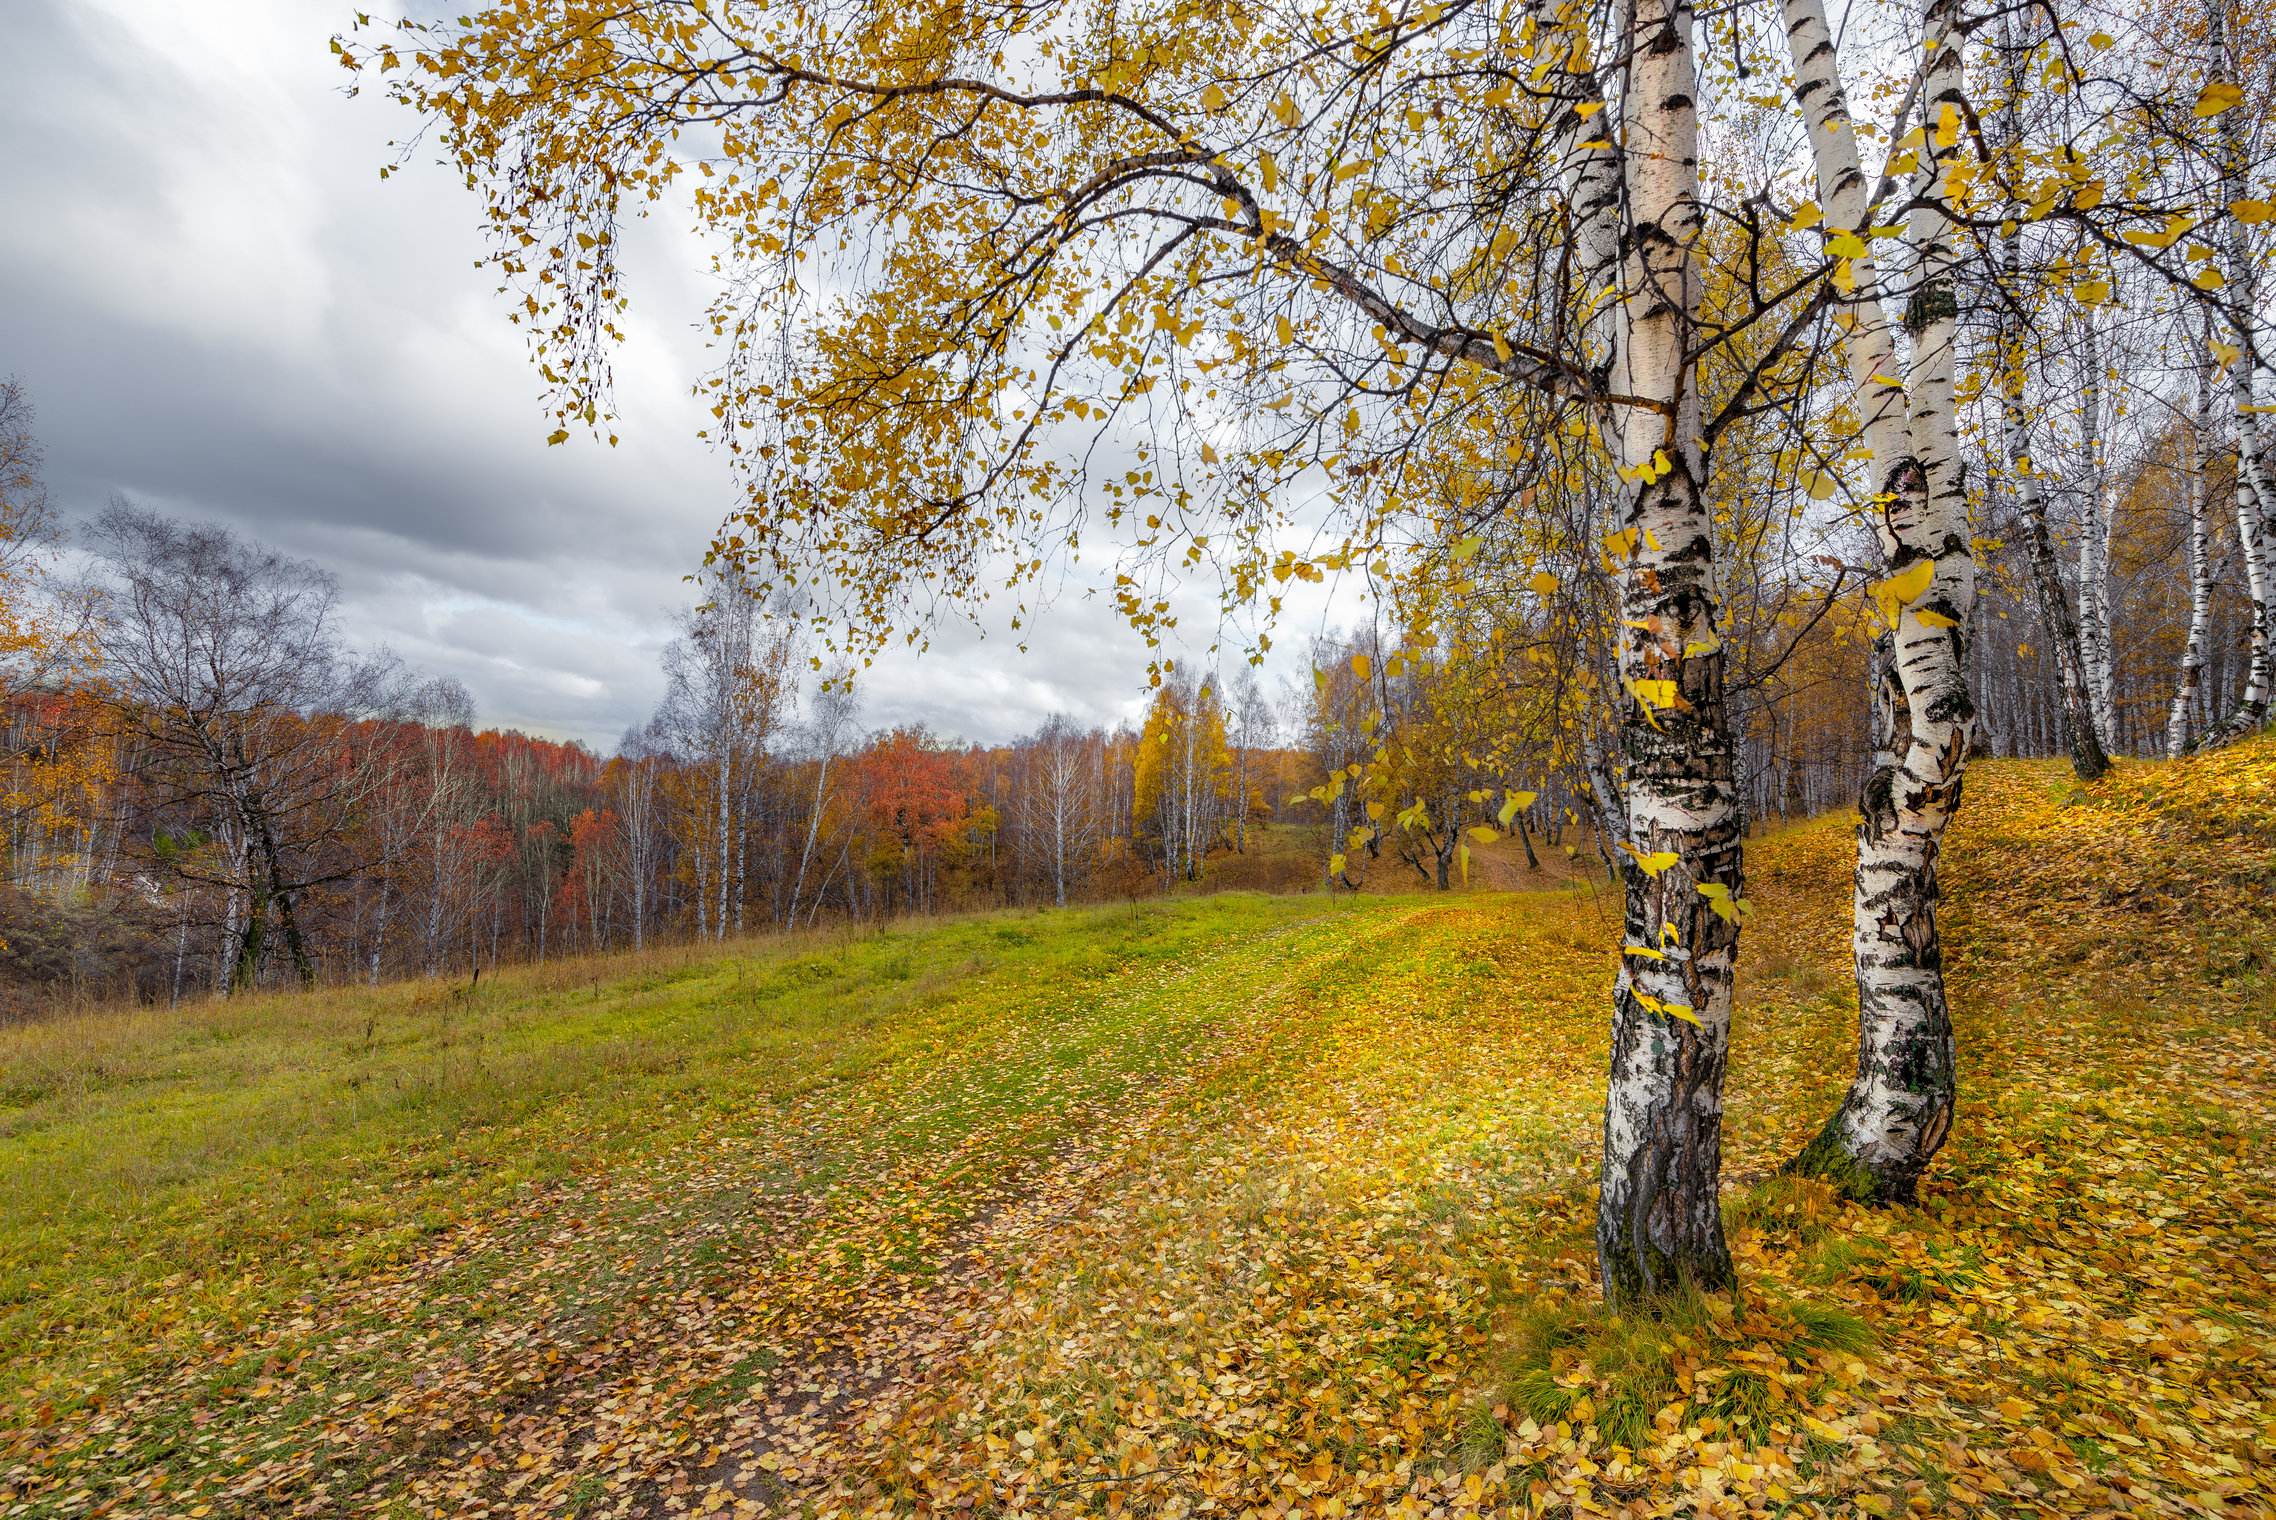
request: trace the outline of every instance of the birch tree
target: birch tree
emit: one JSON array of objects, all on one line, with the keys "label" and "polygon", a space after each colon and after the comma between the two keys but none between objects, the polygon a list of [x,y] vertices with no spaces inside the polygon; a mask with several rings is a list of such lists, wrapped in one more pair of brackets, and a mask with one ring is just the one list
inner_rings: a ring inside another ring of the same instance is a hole
[{"label": "birch tree", "polygon": [[168,855],[174,873],[222,891],[230,946],[221,985],[235,992],[252,988],[278,931],[299,981],[312,987],[317,969],[299,909],[311,890],[356,876],[376,863],[367,841],[348,837],[343,827],[385,778],[387,768],[352,740],[351,727],[366,717],[395,718],[409,693],[392,656],[360,656],[343,648],[336,621],[337,585],[326,572],[211,526],[182,523],[118,499],[91,526],[103,607],[100,639],[106,673],[127,711],[155,808],[210,827],[219,848]]},{"label": "birch tree", "polygon": [[615,785],[616,809],[624,836],[624,860],[628,879],[634,950],[644,949],[650,920],[654,913],[654,886],[664,852],[659,773],[668,754],[653,719],[648,726],[629,728],[619,743],[619,758],[611,773]]},{"label": "birch tree", "polygon": [[2243,207],[2252,202],[2248,180],[2250,154],[2238,105],[2243,93],[2227,27],[2226,0],[2204,0],[2206,86],[2199,98],[2200,109],[2210,107],[2216,204],[2233,213],[2219,219],[2220,254],[2225,274],[2220,310],[2231,339],[2218,350],[2228,376],[2236,460],[2233,503],[2252,611],[2249,666],[2239,704],[2208,737],[2213,743],[2250,734],[2269,721],[2271,693],[2276,689],[2276,650],[2270,617],[2276,614],[2276,483],[2265,451],[2257,397],[2257,372],[2271,360],[2260,342],[2257,269]]},{"label": "birch tree", "polygon": [[[1014,597],[1078,538],[1117,608],[1148,639],[1174,627],[1172,583],[1213,572],[1228,603],[1273,615],[1282,585],[1385,564],[1406,545],[1472,541],[1479,503],[1443,499],[1423,441],[1571,435],[1598,449],[1612,515],[1602,548],[1615,578],[1620,842],[1627,855],[1624,959],[1616,986],[1598,1231],[1606,1291],[1619,1301],[1730,1278],[1716,1194],[1744,833],[1725,696],[1710,450],[1727,426],[1796,394],[1803,344],[1828,308],[1827,263],[1766,280],[1779,230],[1735,204],[1739,299],[1710,326],[1700,319],[1710,235],[1699,164],[1701,81],[1689,4],[1333,6],[1057,3],[1016,11],[887,7],[856,0],[799,11],[690,0],[632,8],[506,6],[340,48],[350,69],[378,68],[478,191],[561,427],[602,427],[620,286],[618,217],[682,188],[733,275],[711,315],[730,358],[704,383],[747,495],[714,549],[767,586],[834,585],[825,637],[858,652],[946,607]],[[1970,567],[1948,434],[1907,444],[1899,399],[1882,530],[1899,584],[1922,563],[1935,584],[1905,602],[1885,681],[1905,724],[1874,815],[1876,901],[1919,900],[1967,746],[1959,642],[1923,616],[1966,618]],[[1914,366],[1925,415],[1949,415],[1948,249],[1924,221]],[[1708,409],[1701,360],[1741,338],[1757,344]]]},{"label": "birch tree", "polygon": [[1260,768],[1264,755],[1276,746],[1278,735],[1274,713],[1251,669],[1243,668],[1237,677],[1228,711],[1233,763],[1232,785],[1236,852],[1246,853],[1254,791],[1261,782]]},{"label": "birch tree", "polygon": [[2098,743],[2107,753],[2116,743],[2112,682],[2113,666],[2109,559],[2111,472],[2105,411],[2103,342],[2094,310],[2086,310],[2078,315],[2080,387],[2079,418],[2082,447],[2080,510],[2077,537],[2077,578],[2079,589],[2079,636],[2086,673],[2090,717]]},{"label": "birch tree", "polygon": [[1056,906],[1066,907],[1070,883],[1079,886],[1096,844],[1095,768],[1091,746],[1065,714],[1052,714],[1024,747],[1025,774],[1021,801],[1023,832],[1027,848],[1042,855],[1044,873]]},{"label": "birch tree", "polygon": [[[795,927],[809,877],[821,866],[820,856],[828,852],[822,830],[833,809],[832,771],[846,742],[856,729],[857,704],[852,691],[850,670],[832,671],[815,695],[810,719],[802,731],[807,762],[814,767],[814,782],[785,920],[786,926]],[[829,882],[825,879],[816,885],[815,913]]]},{"label": "birch tree", "polygon": [[744,929],[749,885],[748,831],[763,761],[795,691],[786,674],[795,646],[786,626],[763,626],[758,607],[732,575],[714,579],[712,600],[680,617],[681,636],[665,649],[667,693],[658,713],[661,734],[688,769],[678,780],[679,817],[698,892],[698,932],[718,940]]},{"label": "birch tree", "polygon": [[[1860,1026],[1858,1074],[1833,1117],[1794,1163],[1864,1198],[1906,1198],[1948,1133],[1956,1104],[1956,1057],[1936,918],[1936,864],[1945,830],[1958,806],[1976,716],[1967,681],[1965,637],[1976,592],[1955,408],[1959,252],[1947,207],[1956,184],[1962,123],[1972,109],[1965,94],[1957,0],[1926,0],[1918,12],[1921,111],[1903,246],[1911,261],[1910,289],[1887,285],[1872,250],[1875,201],[1860,161],[1835,38],[1819,0],[1785,0],[1784,13],[1795,73],[1795,95],[1807,121],[1828,250],[1847,263],[1846,354],[1873,474],[1869,516],[1889,574],[1874,587],[1886,629],[1875,645],[1872,676],[1875,754],[1860,800],[1853,934]],[[1882,300],[1902,290],[1909,364],[1901,364]]]},{"label": "birch tree", "polygon": [[2211,615],[2212,588],[2208,486],[2215,388],[2209,341],[2193,373],[2193,409],[2186,432],[2187,459],[2185,485],[2187,508],[2186,542],[2189,613],[2166,729],[2165,749],[2168,759],[2178,759],[2188,752],[2191,724],[2200,694]]},{"label": "birch tree", "polygon": [[[450,742],[472,725],[473,700],[458,681],[441,677],[413,687],[399,707],[400,726],[382,734],[375,761],[380,771],[371,790],[370,826],[377,853],[374,923],[370,937],[367,979],[372,986],[380,983],[394,909],[399,900],[417,900],[409,884],[418,877],[421,860],[451,821],[459,779],[449,765],[457,746]],[[426,935],[431,947],[441,893],[429,891]]]}]

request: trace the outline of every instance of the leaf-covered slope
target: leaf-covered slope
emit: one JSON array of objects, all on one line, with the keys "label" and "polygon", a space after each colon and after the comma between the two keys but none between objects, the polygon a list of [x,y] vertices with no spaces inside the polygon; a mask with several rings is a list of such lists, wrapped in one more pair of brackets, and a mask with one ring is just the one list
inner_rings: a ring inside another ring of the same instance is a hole
[{"label": "leaf-covered slope", "polygon": [[1592,1182],[1617,901],[1587,892],[1387,900],[1281,926],[1227,921],[1219,938],[1073,980],[947,987],[922,1010],[929,1036],[846,1081],[770,1091],[723,1067],[689,1096],[695,1122],[639,1138],[540,1196],[449,1228],[383,1274],[347,1278],[176,1361],[163,1376],[18,1441],[9,1480],[21,1513],[185,1513],[562,1514],[843,1511],[1325,1515],[1373,1513],[2261,1513],[2270,1506],[2276,1391],[2267,1282],[2276,1264],[2263,928],[2276,750],[2261,745],[2173,768],[2130,766],[2083,790],[2048,765],[1980,765],[1943,869],[1963,1064],[1962,1118],[1914,1208],[1869,1213],[1775,1169],[1816,1127],[1852,1069],[1854,1000],[1846,981],[1849,833],[1838,817],[1751,844],[1751,920],[1734,1060],[1726,1195],[1742,1290],[1624,1325],[1594,1307]]}]

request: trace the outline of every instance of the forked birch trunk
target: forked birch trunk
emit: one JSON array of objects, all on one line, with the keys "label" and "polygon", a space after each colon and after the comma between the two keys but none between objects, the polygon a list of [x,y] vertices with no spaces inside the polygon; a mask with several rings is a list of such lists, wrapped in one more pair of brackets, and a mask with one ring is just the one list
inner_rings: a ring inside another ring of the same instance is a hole
[{"label": "forked birch trunk", "polygon": [[[2260,443],[2253,378],[2257,347],[2253,340],[2256,305],[2255,272],[2244,226],[2237,217],[2224,217],[2225,310],[2238,356],[2228,366],[2237,456],[2234,487],[2234,508],[2246,574],[2251,622],[2249,661],[2240,703],[2207,734],[2206,744],[2213,745],[2248,736],[2268,721],[2272,685],[2276,686],[2270,622],[2276,603],[2270,538],[2276,505]],[[2246,154],[2240,110],[2228,110],[2214,117],[2220,177],[2217,200],[2225,206],[2243,197]],[[2224,0],[2206,0],[2208,82],[2229,79]]]},{"label": "forked birch trunk", "polygon": [[[1893,623],[1873,661],[1879,752],[1860,797],[1852,943],[1860,1011],[1859,1071],[1837,1112],[1789,1168],[1832,1179],[1850,1197],[1875,1200],[1906,1198],[1950,1129],[1955,1102],[1955,1055],[1936,922],[1936,863],[1945,829],[1958,806],[1975,718],[1966,678],[1965,634],[1975,603],[1975,572],[1957,439],[1954,380],[1957,309],[1951,224],[1939,208],[1965,116],[1956,0],[1929,0],[1922,13],[1924,148],[1907,237],[1914,255],[1913,286],[1905,317],[1912,355],[1906,386],[1900,384],[1871,259],[1849,261],[1855,293],[1847,350],[1878,480],[1871,515],[1890,575],[1875,588]],[[1870,248],[1866,191],[1833,43],[1820,0],[1790,0],[1785,9],[1799,101],[1807,118],[1830,242],[1845,232]]]},{"label": "forked birch trunk", "polygon": [[2167,725],[2166,752],[2169,759],[2180,759],[2188,748],[2190,717],[2198,697],[2204,663],[2211,602],[2207,475],[2211,451],[2209,444],[2214,385],[2208,354],[2199,361],[2195,381],[2195,410],[2188,436],[2188,454],[2186,474],[2188,582],[2190,590],[2190,615]]},{"label": "forked birch trunk", "polygon": [[[2024,401],[2024,338],[2011,316],[2003,322],[2001,362],[2003,444],[2027,528],[2027,557],[2045,641],[2052,651],[2060,680],[2066,742],[2077,777],[2091,782],[2107,772],[2111,765],[2092,719],[2092,701],[2078,625],[2060,571],[2048,515],[2048,505],[2032,457],[2029,423]],[[2004,144],[2011,152],[2020,150],[2022,138],[2018,104],[2026,91],[2024,51],[2013,46],[2006,14],[1999,21],[2000,52],[2010,61],[2002,117]],[[2024,291],[2021,249],[2022,206],[2010,200],[2001,227],[2001,267],[2010,293]]]},{"label": "forked birch trunk", "polygon": [[[2020,355],[2011,351],[2003,360],[2009,367],[2004,382],[2003,420],[2010,475],[2015,480],[2028,531],[2028,558],[2041,617],[2043,634],[2052,649],[2061,683],[2065,738],[2077,777],[2091,781],[2107,772],[2111,765],[2093,719],[2093,702],[2079,627],[2061,578],[2043,491],[2031,460],[2024,405]],[[2015,233],[2006,238],[2005,265],[2013,288],[2020,288],[2020,262]]]},{"label": "forked birch trunk", "polygon": [[2109,473],[2102,430],[2102,358],[2092,311],[2083,314],[2081,429],[2084,457],[2084,508],[2081,515],[2078,547],[2079,621],[2093,727],[2100,746],[2106,753],[2115,744],[2108,561],[2109,515],[2107,505]]},{"label": "forked birch trunk", "polygon": [[1688,352],[1700,299],[1696,81],[1689,0],[1637,0],[1625,38],[1630,63],[1621,126],[1629,231],[1612,390],[1666,407],[1622,406],[1611,418],[1629,490],[1619,536],[1625,811],[1631,860],[1626,876],[1624,955],[1616,986],[1597,1230],[1606,1298],[1624,1304],[1681,1287],[1716,1288],[1732,1278],[1718,1200],[1722,1112],[1742,871],[1739,809],[1724,694],[1724,654],[1717,630],[1718,596],[1696,390]]}]

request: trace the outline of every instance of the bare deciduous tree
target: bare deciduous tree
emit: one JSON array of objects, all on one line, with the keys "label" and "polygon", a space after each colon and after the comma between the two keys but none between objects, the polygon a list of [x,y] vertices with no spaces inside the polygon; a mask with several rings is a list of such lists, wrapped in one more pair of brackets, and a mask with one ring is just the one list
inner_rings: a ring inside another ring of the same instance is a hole
[{"label": "bare deciduous tree", "polygon": [[272,914],[302,984],[316,980],[314,961],[296,909],[309,889],[354,876],[374,864],[374,855],[348,828],[386,769],[363,758],[349,731],[362,718],[393,715],[409,695],[401,666],[390,654],[356,655],[343,646],[336,621],[337,583],[323,570],[213,526],[183,523],[117,498],[92,524],[106,671],[126,714],[151,808],[184,833],[157,832],[157,839],[196,838],[196,844],[166,849],[163,863],[182,879],[219,892],[230,949],[216,979],[230,990],[252,987],[268,945]]}]

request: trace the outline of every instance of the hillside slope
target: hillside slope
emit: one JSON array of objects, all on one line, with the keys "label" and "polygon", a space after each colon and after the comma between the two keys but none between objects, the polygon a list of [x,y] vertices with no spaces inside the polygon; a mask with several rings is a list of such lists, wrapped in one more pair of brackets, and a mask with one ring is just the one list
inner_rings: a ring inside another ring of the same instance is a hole
[{"label": "hillside slope", "polygon": [[[1871,1214],[1774,1172],[1829,1108],[1854,1063],[1846,973],[1847,823],[1836,817],[1756,843],[1725,1175],[1744,1287],[1641,1325],[1594,1308],[1590,1195],[1617,904],[1595,892],[1187,902],[1170,909],[1034,916],[612,976],[605,962],[436,1004],[343,1000],[306,1028],[217,1011],[195,1028],[84,1036],[70,1091],[62,1055],[8,1035],[4,1082],[23,1098],[3,1131],[13,1443],[0,1467],[4,1515],[931,1513],[2266,1513],[2276,1456],[2269,1015],[2276,752],[2265,744],[2176,768],[2131,766],[2084,790],[2051,765],[1979,766],[1944,872],[1965,1083],[1960,1127],[1914,1208]],[[99,1155],[119,1179],[93,1204],[60,1179]],[[165,1151],[130,1188],[133,1154],[188,1126],[208,1149]],[[273,1057],[196,1074],[248,1039]]]}]

